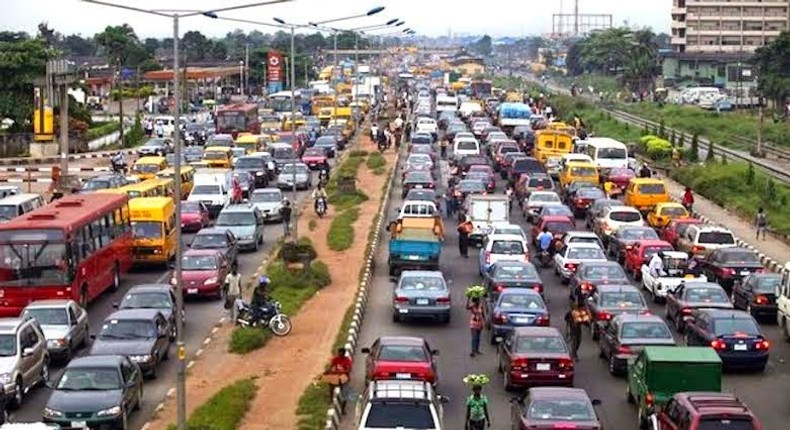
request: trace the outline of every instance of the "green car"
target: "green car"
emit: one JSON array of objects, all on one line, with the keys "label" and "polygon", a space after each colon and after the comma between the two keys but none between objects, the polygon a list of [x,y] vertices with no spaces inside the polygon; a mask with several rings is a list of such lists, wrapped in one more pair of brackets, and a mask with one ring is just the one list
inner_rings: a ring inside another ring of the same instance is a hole
[{"label": "green car", "polygon": [[658,407],[666,402],[677,392],[702,391],[721,391],[722,377],[722,362],[717,353],[711,347],[694,347],[648,346],[632,361],[628,364],[627,387],[627,396],[629,403],[637,403],[639,429],[647,428],[648,418]]}]

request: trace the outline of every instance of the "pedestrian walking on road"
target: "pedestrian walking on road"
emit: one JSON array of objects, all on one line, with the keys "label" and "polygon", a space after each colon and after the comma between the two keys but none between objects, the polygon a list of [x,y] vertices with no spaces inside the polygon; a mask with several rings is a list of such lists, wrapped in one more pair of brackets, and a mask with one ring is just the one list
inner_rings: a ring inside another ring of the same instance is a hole
[{"label": "pedestrian walking on road", "polygon": [[235,324],[237,316],[236,300],[240,299],[241,295],[241,276],[238,272],[237,266],[233,266],[231,273],[226,276],[224,283],[225,289],[225,308],[229,311],[231,324]]},{"label": "pedestrian walking on road", "polygon": [[478,297],[472,297],[467,304],[467,308],[471,314],[470,320],[471,342],[471,348],[470,357],[473,357],[477,355],[481,355],[480,346],[481,334],[484,324],[483,308]]},{"label": "pedestrian walking on road", "polygon": [[767,217],[763,207],[759,207],[756,217],[756,239],[759,239],[762,234],[762,240],[766,240],[766,232],[768,223],[767,222]]},{"label": "pedestrian walking on road", "polygon": [[286,200],[280,210],[281,215],[283,222],[284,236],[290,236],[290,225],[291,221],[292,209],[290,201]]},{"label": "pedestrian walking on road", "polygon": [[465,430],[483,430],[487,424],[489,428],[491,427],[490,418],[487,406],[488,402],[487,397],[481,394],[482,386],[477,385],[472,387],[473,393],[467,398],[466,409]]},{"label": "pedestrian walking on road", "polygon": [[693,207],[695,200],[692,191],[690,187],[686,187],[681,201],[683,205],[690,214],[694,213],[693,212]]},{"label": "pedestrian walking on road", "polygon": [[468,217],[464,217],[464,220],[459,224],[457,228],[459,235],[459,249],[460,255],[464,258],[468,258],[469,236],[473,229],[473,225]]}]

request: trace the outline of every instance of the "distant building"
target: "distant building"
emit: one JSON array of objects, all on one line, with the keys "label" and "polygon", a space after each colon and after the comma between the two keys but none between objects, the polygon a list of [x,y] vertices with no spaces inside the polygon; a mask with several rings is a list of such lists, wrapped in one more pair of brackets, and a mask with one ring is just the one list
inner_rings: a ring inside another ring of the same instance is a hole
[{"label": "distant building", "polygon": [[458,57],[449,61],[449,64],[455,69],[464,75],[469,76],[473,76],[485,73],[485,64],[482,58],[463,56],[462,57]]}]

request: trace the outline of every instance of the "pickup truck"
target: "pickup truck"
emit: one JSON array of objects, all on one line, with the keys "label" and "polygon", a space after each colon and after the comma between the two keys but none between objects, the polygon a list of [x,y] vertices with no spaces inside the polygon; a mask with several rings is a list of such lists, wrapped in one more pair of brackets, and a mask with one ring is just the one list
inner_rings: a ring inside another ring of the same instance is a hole
[{"label": "pickup truck", "polygon": [[482,246],[485,236],[489,234],[492,229],[494,224],[498,223],[509,222],[510,203],[508,197],[500,195],[473,195],[468,197],[466,209],[473,225],[474,229],[469,238],[471,243],[477,246]]},{"label": "pickup truck", "polygon": [[444,227],[440,218],[402,217],[390,224],[386,229],[390,232],[389,255],[388,263],[390,276],[398,276],[401,271],[411,269],[438,270],[444,232]]}]

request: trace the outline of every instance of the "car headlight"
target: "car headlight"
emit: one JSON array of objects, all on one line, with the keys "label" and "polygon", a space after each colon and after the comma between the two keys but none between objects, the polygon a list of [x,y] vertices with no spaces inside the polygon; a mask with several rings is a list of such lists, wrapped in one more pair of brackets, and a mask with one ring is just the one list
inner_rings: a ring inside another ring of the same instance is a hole
[{"label": "car headlight", "polygon": [[141,363],[145,363],[150,361],[151,359],[151,355],[138,355],[136,356],[131,356],[130,359],[135,362]]},{"label": "car headlight", "polygon": [[11,374],[9,373],[3,373],[1,374],[0,375],[0,383],[2,384],[6,384],[10,383],[13,379]]},{"label": "car headlight", "polygon": [[53,347],[59,348],[64,347],[68,344],[67,343],[66,339],[51,339],[49,340],[48,341],[48,346]]},{"label": "car headlight", "polygon": [[211,278],[210,278],[205,281],[204,280],[204,285],[209,285],[218,283],[218,279],[217,277],[213,277]]},{"label": "car headlight", "polygon": [[253,240],[254,238],[255,237],[251,235],[249,236],[245,236],[241,237],[241,240]]},{"label": "car headlight", "polygon": [[53,418],[58,418],[63,416],[63,412],[46,407],[45,407],[43,411],[43,415],[44,417]]},{"label": "car headlight", "polygon": [[121,413],[121,407],[119,406],[115,406],[110,408],[98,411],[96,414],[98,416],[113,416],[120,415]]},{"label": "car headlight", "polygon": [[255,175],[258,176],[263,176],[264,173],[262,172],[256,172]]}]

